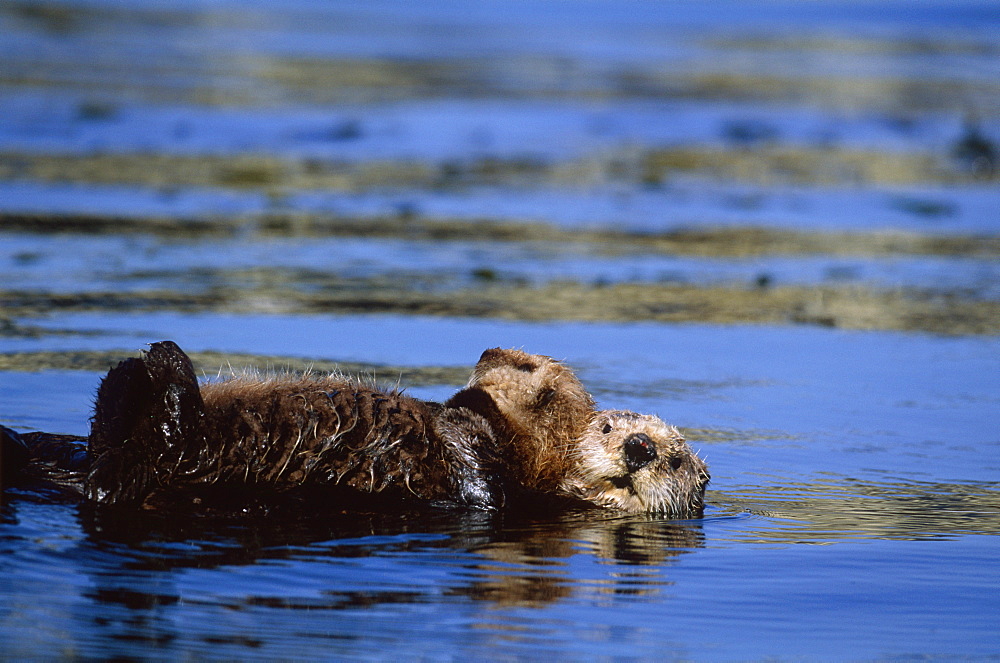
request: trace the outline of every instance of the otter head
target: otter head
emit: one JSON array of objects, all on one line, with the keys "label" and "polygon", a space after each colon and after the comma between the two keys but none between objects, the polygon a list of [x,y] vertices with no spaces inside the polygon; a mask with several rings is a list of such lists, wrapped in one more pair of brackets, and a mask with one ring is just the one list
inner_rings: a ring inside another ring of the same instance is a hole
[{"label": "otter head", "polygon": [[594,401],[572,371],[559,361],[546,356],[529,354],[519,350],[494,348],[483,353],[466,388],[449,401],[450,406],[465,406],[485,416],[497,434],[497,439],[504,447],[504,454],[518,482],[528,488],[543,490],[555,490],[572,462],[572,449],[594,414]]},{"label": "otter head", "polygon": [[546,356],[529,354],[519,350],[497,348],[484,351],[467,386],[487,392],[515,432],[533,435],[543,434],[549,440],[564,445],[574,432],[581,431],[593,414],[594,402],[572,370],[558,361]]},{"label": "otter head", "polygon": [[710,478],[706,464],[692,451],[676,428],[653,416],[624,411],[600,411],[591,419],[576,448],[576,464],[572,473],[567,476],[563,488],[569,494],[595,504],[633,513],[657,513],[675,517],[696,517],[702,515],[704,490]]}]

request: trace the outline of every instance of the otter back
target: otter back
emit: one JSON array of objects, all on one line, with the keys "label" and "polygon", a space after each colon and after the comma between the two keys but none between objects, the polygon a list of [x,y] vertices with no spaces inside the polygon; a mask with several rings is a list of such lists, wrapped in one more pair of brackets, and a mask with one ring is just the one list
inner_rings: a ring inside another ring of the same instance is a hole
[{"label": "otter back", "polygon": [[143,357],[123,361],[105,377],[99,389],[90,439],[91,468],[84,489],[89,498],[104,503],[176,504],[196,497],[199,488],[247,489],[279,493],[302,487],[336,487],[363,493],[379,493],[390,499],[447,500],[490,507],[503,500],[489,480],[493,439],[489,425],[475,414],[456,418],[454,411],[395,392],[386,392],[340,376],[248,376],[198,386],[190,360],[173,342],[154,343]]},{"label": "otter back", "polygon": [[434,424],[437,407],[398,393],[386,393],[342,378],[301,377],[260,380],[238,379],[202,387],[206,405],[206,436],[210,445],[184,469],[187,477],[198,482],[235,481],[283,486],[319,483],[341,485],[365,492],[393,491],[423,499],[446,499],[451,474],[445,445],[441,443]]}]

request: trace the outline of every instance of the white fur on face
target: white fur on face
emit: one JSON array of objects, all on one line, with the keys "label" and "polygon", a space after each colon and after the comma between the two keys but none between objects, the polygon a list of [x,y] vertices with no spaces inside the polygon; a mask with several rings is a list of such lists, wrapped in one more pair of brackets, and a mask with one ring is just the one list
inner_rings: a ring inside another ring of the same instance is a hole
[{"label": "white fur on face", "polygon": [[[689,517],[701,514],[704,487],[709,477],[705,463],[691,450],[678,430],[654,416],[624,411],[603,411],[597,413],[581,439],[577,452],[578,462],[575,475],[567,478],[566,491],[593,503],[633,513],[660,513],[674,517]],[[655,450],[655,458],[641,467],[630,472],[626,458],[625,444],[631,437],[640,434],[646,436]]]}]

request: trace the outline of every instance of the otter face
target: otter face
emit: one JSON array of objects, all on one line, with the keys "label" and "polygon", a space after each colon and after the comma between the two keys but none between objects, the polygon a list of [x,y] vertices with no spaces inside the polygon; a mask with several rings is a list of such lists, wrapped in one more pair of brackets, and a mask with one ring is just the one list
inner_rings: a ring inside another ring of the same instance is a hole
[{"label": "otter face", "polygon": [[519,350],[494,348],[483,352],[467,387],[480,389],[488,394],[515,434],[526,439],[531,438],[543,447],[553,445],[564,447],[577,437],[593,416],[594,401],[571,370],[556,360],[546,356],[529,354]]},{"label": "otter face", "polygon": [[566,491],[595,504],[633,513],[657,513],[675,517],[696,517],[702,514],[704,502],[704,489],[710,478],[706,465],[690,448],[675,427],[667,425],[657,417],[624,411],[601,411],[591,420],[578,445],[576,476],[567,477]]}]

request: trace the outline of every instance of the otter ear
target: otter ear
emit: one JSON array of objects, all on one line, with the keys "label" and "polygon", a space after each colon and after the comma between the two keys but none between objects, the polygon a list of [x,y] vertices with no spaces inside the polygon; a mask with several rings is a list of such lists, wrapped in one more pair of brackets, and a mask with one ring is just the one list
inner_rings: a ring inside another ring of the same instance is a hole
[{"label": "otter ear", "polygon": [[464,407],[489,420],[501,416],[497,407],[496,403],[491,395],[481,388],[477,387],[467,387],[457,392],[448,399],[444,404],[446,408],[457,408]]},{"label": "otter ear", "polygon": [[507,351],[498,347],[497,347],[484,350],[479,359],[478,363],[496,362],[496,361],[500,360]]},{"label": "otter ear", "polygon": [[522,362],[530,356],[518,350],[511,349],[497,348],[486,349],[481,355],[477,365],[477,369],[484,369],[493,368],[499,366],[512,366]]}]

